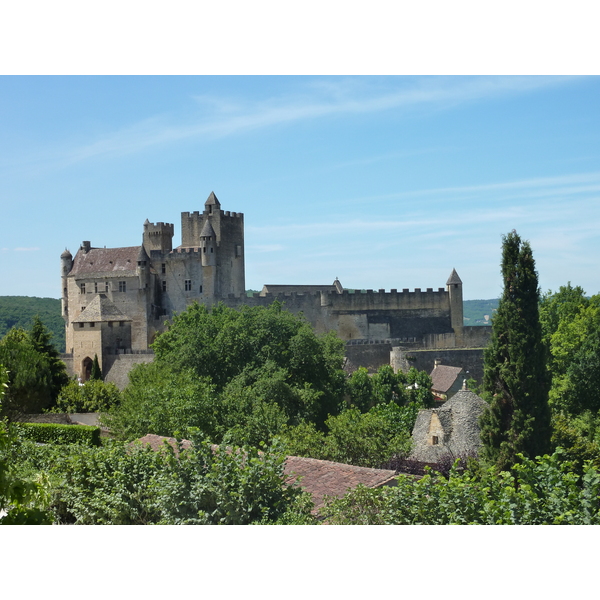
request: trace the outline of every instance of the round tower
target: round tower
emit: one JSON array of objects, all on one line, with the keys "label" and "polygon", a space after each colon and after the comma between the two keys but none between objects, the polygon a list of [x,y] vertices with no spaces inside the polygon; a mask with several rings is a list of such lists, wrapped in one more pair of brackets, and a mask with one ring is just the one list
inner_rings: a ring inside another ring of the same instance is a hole
[{"label": "round tower", "polygon": [[446,284],[449,295],[451,322],[451,326],[457,335],[461,335],[463,324],[463,299],[462,282],[455,269],[454,268]]},{"label": "round tower", "polygon": [[216,284],[216,266],[217,262],[216,257],[217,249],[216,234],[209,219],[207,218],[200,234],[200,242],[199,251],[201,254],[203,295],[211,297],[217,295]]},{"label": "round tower", "polygon": [[68,322],[68,294],[67,277],[73,266],[73,257],[69,250],[66,249],[61,255],[61,289],[62,287],[61,296],[61,305],[63,319]]}]

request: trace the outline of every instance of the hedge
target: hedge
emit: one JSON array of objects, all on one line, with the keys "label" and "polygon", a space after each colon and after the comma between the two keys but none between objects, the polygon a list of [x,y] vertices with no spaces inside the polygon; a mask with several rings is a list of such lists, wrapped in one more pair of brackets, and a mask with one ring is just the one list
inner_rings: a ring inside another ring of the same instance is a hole
[{"label": "hedge", "polygon": [[38,443],[59,444],[80,444],[90,446],[100,446],[100,428],[95,426],[77,425],[69,425],[46,423],[13,423],[14,427],[18,434],[23,439],[27,439]]}]

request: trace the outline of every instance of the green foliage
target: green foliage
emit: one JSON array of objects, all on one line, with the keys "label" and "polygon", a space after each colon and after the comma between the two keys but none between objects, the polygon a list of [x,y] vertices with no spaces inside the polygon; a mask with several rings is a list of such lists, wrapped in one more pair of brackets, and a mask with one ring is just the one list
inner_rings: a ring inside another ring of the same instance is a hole
[{"label": "green foliage", "polygon": [[[15,442],[15,433],[4,420],[0,420],[0,524],[47,524],[51,522],[50,516],[43,508],[45,498],[43,486],[39,482],[23,480],[15,471],[15,465],[11,459],[12,449]],[[8,375],[4,367],[0,364],[0,405],[7,389]]]},{"label": "green foliage", "polygon": [[98,359],[97,354],[95,354],[90,375],[90,379],[93,380],[103,380],[103,376],[100,368]]},{"label": "green foliage", "polygon": [[308,524],[315,521],[311,515],[312,504],[305,494],[294,488],[285,486],[283,480],[284,457],[276,447],[260,452],[256,449],[214,448],[196,438],[194,449],[176,452],[167,444],[158,453],[138,444],[128,445],[111,441],[100,447],[69,446],[59,454],[53,446],[31,446],[26,442],[12,454],[13,463],[19,463],[23,472],[42,472],[51,484],[49,505],[56,522],[80,524],[211,524],[287,523]]},{"label": "green foliage", "polygon": [[407,374],[401,372],[395,373],[390,365],[384,365],[379,368],[378,372],[369,377],[367,368],[361,367],[352,373],[347,382],[347,389],[350,399],[350,405],[358,409],[362,412],[366,412],[376,405],[394,402],[400,406],[410,403],[416,403],[423,408],[433,407],[434,399],[431,390],[432,382],[430,376],[425,372],[411,368]]},{"label": "green foliage", "polygon": [[65,324],[61,312],[61,303],[60,299],[19,296],[0,296],[0,339],[12,328],[23,329],[28,329],[34,317],[38,316],[44,325],[49,329],[60,353],[65,351]]},{"label": "green foliage", "polygon": [[109,428],[114,435],[120,439],[132,440],[148,433],[167,436],[172,436],[177,432],[183,437],[187,437],[190,430],[199,429],[213,440],[216,433],[216,408],[214,404],[214,387],[204,379],[198,378],[191,370],[175,372],[167,366],[156,361],[152,363],[136,365],[129,373],[130,383],[121,394],[121,402],[108,413],[101,416],[101,422]]},{"label": "green foliage", "polygon": [[559,448],[551,457],[547,455],[534,461],[520,454],[518,464],[512,466],[512,472],[499,472],[492,467],[480,472],[470,470],[462,473],[453,468],[448,479],[439,475],[429,474],[418,480],[408,476],[399,476],[397,486],[371,489],[360,486],[341,499],[331,499],[322,511],[328,522],[334,524],[528,524],[600,524],[600,473],[590,465],[586,465],[582,477],[571,471],[572,467]]},{"label": "green foliage", "polygon": [[304,511],[299,514],[305,521],[312,507],[308,502],[298,503],[296,498],[304,494],[297,488],[283,485],[283,470],[285,458],[277,444],[260,452],[257,448],[226,448],[222,446],[213,451],[208,443],[197,443],[192,450],[181,454],[178,461],[171,455],[170,462],[170,476],[162,480],[157,503],[161,512],[161,524],[229,524],[238,525],[254,523],[270,523],[290,519],[290,505],[294,504],[294,509]]},{"label": "green foliage", "polygon": [[356,408],[350,408],[335,416],[331,416],[326,420],[327,433],[318,431],[314,424],[306,423],[285,430],[284,437],[287,454],[314,458],[373,468],[377,468],[395,456],[407,456],[410,450],[412,429],[419,409],[414,403],[400,408],[394,401],[371,408],[369,412],[363,414]]},{"label": "green foliage", "polygon": [[114,383],[91,379],[81,386],[78,381],[71,380],[62,388],[53,412],[71,413],[105,412],[117,406],[120,403],[121,393]]},{"label": "green foliage", "polygon": [[13,426],[19,437],[39,443],[54,444],[80,444],[90,446],[96,446],[100,445],[100,427],[81,425],[69,425],[46,423],[14,423]]},{"label": "green foliage", "polygon": [[50,392],[52,404],[55,402],[61,389],[69,380],[64,362],[60,358],[59,352],[51,342],[52,334],[42,322],[40,318],[36,315],[33,320],[32,326],[29,335],[35,350],[47,359],[50,372]]},{"label": "green foliage", "polygon": [[485,412],[481,420],[482,436],[482,456],[502,470],[513,464],[520,453],[532,458],[547,452],[550,446],[550,412],[548,404],[549,381],[546,366],[546,352],[543,344],[538,308],[539,295],[537,274],[529,242],[523,242],[514,231],[503,237],[502,270],[504,288],[497,312],[493,320],[491,341],[484,353],[484,390],[491,398],[490,408]]},{"label": "green foliage", "polygon": [[153,346],[157,362],[169,365],[176,370],[191,369],[199,377],[206,377],[220,393],[233,378],[244,375],[248,383],[262,374],[266,365],[283,370],[288,385],[301,391],[308,386],[319,393],[318,419],[323,422],[327,415],[338,412],[343,393],[344,377],[341,369],[343,358],[343,343],[331,334],[320,338],[316,337],[309,324],[302,319],[282,309],[281,304],[274,302],[269,308],[244,306],[239,311],[221,305],[215,306],[209,311],[205,306],[194,303],[184,312],[175,316],[168,330],[159,336]]},{"label": "green foliage", "polygon": [[9,377],[9,386],[2,407],[2,413],[12,418],[22,414],[39,412],[51,406],[52,401],[51,390],[52,382],[50,362],[47,356],[37,351],[30,337],[24,329],[11,329],[0,342],[0,364],[4,365],[8,371]]}]

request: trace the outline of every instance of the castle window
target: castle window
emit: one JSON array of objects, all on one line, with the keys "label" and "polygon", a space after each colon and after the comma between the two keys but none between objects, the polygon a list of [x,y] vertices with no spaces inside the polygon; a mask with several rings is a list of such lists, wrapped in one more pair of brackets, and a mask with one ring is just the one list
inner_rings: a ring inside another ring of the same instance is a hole
[{"label": "castle window", "polygon": [[432,445],[437,445],[439,444],[439,440],[438,436],[432,436]]},{"label": "castle window", "polygon": [[126,282],[124,281],[119,281],[119,292],[126,292]]},{"label": "castle window", "polygon": [[192,289],[192,284],[191,280],[187,279],[185,281],[185,291],[191,291]]},{"label": "castle window", "polygon": [[162,283],[162,291],[165,292],[167,291],[167,284],[166,280],[163,280]]},{"label": "castle window", "polygon": [[80,292],[81,294],[85,294],[86,290],[86,285],[85,283],[81,283],[80,286]]},{"label": "castle window", "polygon": [[83,328],[84,327],[84,323],[80,322],[79,325],[80,328]]},{"label": "castle window", "polygon": [[105,292],[109,292],[109,284],[107,280],[105,283]]},{"label": "castle window", "polygon": [[211,254],[212,252],[213,254],[214,249],[212,246],[210,249]]},{"label": "castle window", "polygon": [[120,327],[123,327],[124,326],[124,322],[122,321],[120,321],[119,324]]},{"label": "castle window", "polygon": [[162,274],[165,274],[166,272],[166,265],[167,264],[163,263],[162,262],[161,269]]},{"label": "castle window", "polygon": [[94,293],[98,293],[98,284],[96,281],[94,284]]},{"label": "castle window", "polygon": [[95,323],[93,322],[91,322],[90,325],[90,327],[93,327],[91,328],[95,327]]},{"label": "castle window", "polygon": [[112,328],[113,326],[113,322],[109,321],[108,323],[108,327]]},{"label": "castle window", "polygon": [[204,253],[206,253],[206,247],[204,247],[203,250]]},{"label": "castle window", "polygon": [[203,285],[200,285],[199,292],[202,293],[202,288],[203,290],[202,286]]},{"label": "castle window", "polygon": [[242,251],[241,245],[236,245],[235,248],[235,255],[236,257],[240,257],[242,253],[241,249]]}]

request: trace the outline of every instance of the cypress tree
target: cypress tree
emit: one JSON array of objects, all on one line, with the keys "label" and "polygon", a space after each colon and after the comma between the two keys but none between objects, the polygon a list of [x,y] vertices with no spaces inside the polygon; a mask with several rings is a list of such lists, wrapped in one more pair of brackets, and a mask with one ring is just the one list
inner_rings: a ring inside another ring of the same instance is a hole
[{"label": "cypress tree", "polygon": [[50,371],[50,391],[52,404],[55,403],[62,387],[68,383],[69,379],[66,370],[65,363],[61,360],[59,352],[51,342],[52,334],[42,322],[37,314],[33,320],[32,326],[29,335],[32,344],[36,351],[47,359]]},{"label": "cypress tree", "polygon": [[502,273],[504,288],[497,312],[493,318],[491,341],[484,353],[484,390],[491,399],[490,406],[481,419],[482,457],[493,463],[501,470],[509,469],[517,460],[516,454],[521,453],[531,458],[549,452],[551,431],[548,398],[550,383],[546,363],[546,349],[542,342],[542,333],[539,315],[539,298],[538,279],[534,260],[529,242],[522,242],[515,230],[503,237],[502,264]]},{"label": "cypress tree", "polygon": [[103,378],[98,359],[97,354],[95,354],[90,375],[90,380],[103,380]]}]

